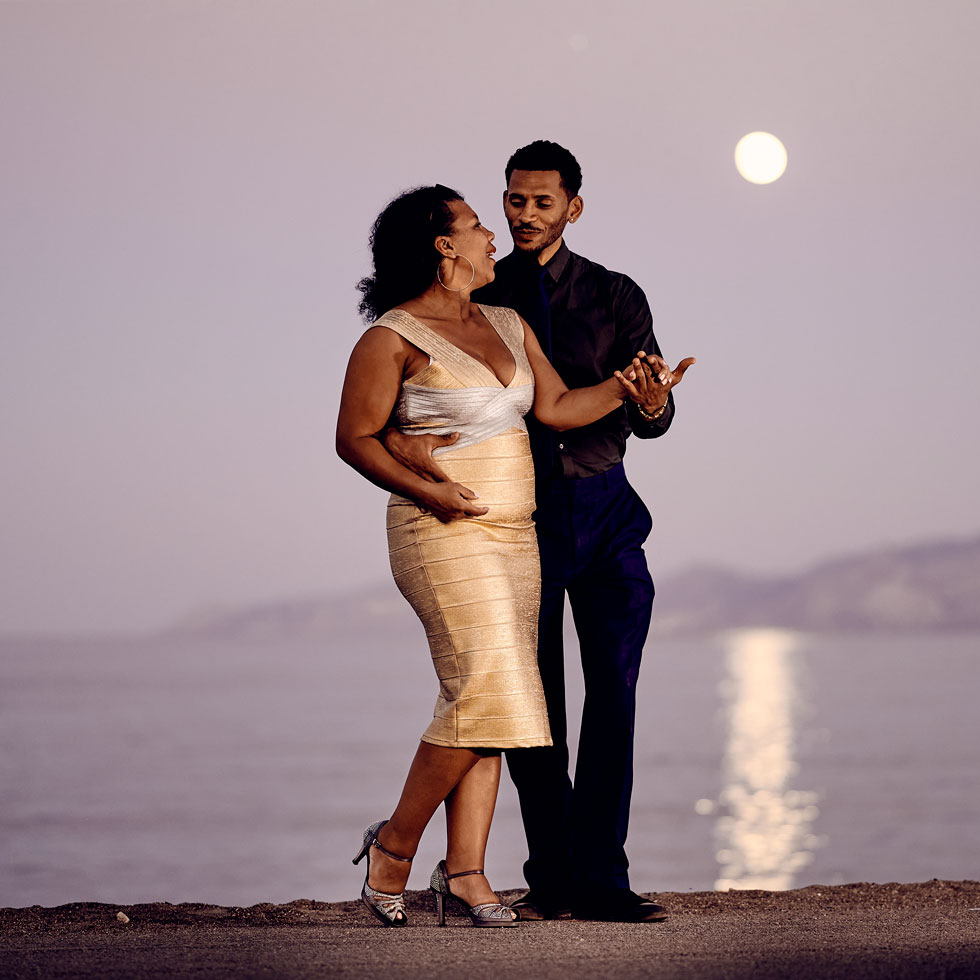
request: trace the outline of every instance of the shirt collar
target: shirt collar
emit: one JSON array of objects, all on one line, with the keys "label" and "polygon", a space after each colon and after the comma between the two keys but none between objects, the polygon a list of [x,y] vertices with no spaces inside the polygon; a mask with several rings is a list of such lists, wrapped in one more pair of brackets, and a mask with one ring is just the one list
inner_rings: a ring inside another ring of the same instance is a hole
[{"label": "shirt collar", "polygon": [[569,261],[571,254],[566,244],[562,240],[558,250],[552,258],[546,263],[545,268],[553,282],[557,283],[561,277]]},{"label": "shirt collar", "polygon": [[[542,267],[538,264],[536,256],[519,252],[515,249],[506,259],[513,260],[515,264],[514,269],[520,269],[521,278],[527,277],[537,282],[542,276]],[[562,239],[560,247],[543,268],[552,282],[557,284],[570,260],[572,254]]]}]

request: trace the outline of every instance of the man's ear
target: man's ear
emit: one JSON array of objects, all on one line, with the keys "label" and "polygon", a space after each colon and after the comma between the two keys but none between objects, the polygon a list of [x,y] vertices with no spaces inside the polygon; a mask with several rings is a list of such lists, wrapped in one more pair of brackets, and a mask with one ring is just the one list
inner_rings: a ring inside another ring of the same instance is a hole
[{"label": "man's ear", "polygon": [[581,215],[584,209],[584,202],[581,196],[577,195],[569,202],[569,214],[568,221],[572,223],[576,222]]}]

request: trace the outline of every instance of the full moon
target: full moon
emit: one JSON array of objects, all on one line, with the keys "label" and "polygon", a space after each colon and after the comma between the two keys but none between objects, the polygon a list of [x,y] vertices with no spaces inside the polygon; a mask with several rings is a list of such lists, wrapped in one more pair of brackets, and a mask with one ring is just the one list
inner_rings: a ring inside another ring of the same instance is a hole
[{"label": "full moon", "polygon": [[769,184],[781,177],[787,166],[787,152],[781,141],[770,133],[758,131],[743,136],[736,145],[734,157],[737,170],[744,179],[755,184]]}]

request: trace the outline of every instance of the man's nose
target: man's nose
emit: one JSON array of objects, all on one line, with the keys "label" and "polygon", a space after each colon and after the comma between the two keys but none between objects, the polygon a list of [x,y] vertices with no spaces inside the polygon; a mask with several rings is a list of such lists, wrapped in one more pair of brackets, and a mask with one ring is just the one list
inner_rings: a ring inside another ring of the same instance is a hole
[{"label": "man's nose", "polygon": [[522,223],[529,223],[533,219],[535,212],[534,204],[528,203],[521,209],[519,217]]}]

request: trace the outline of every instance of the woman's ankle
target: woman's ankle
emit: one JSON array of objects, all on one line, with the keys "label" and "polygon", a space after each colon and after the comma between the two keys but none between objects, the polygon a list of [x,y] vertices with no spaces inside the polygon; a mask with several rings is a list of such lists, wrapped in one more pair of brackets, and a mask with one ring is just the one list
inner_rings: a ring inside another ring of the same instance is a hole
[{"label": "woman's ankle", "polygon": [[417,838],[410,836],[399,835],[396,828],[393,828],[389,820],[380,830],[377,835],[378,842],[392,854],[410,861],[414,859],[419,842]]},{"label": "woman's ankle", "polygon": [[[483,873],[478,875],[468,875],[449,879],[449,886],[451,893],[472,906],[498,902],[499,900]],[[450,875],[456,873],[447,863],[447,868]]]}]

